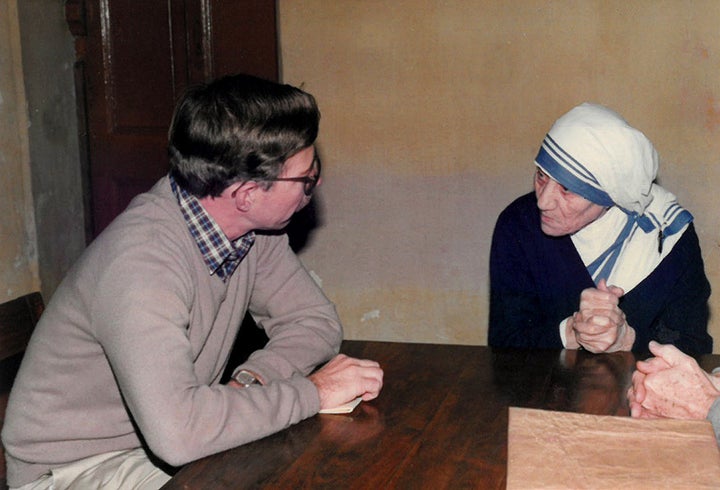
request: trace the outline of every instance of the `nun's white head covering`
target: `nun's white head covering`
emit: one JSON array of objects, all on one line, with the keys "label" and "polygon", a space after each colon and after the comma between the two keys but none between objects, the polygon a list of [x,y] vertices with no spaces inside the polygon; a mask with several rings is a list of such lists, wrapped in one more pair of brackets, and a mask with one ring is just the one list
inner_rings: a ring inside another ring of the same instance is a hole
[{"label": "nun's white head covering", "polygon": [[[632,261],[644,263],[639,271],[631,273],[632,279],[623,279],[626,292],[654,269],[677,241],[693,216],[678,204],[674,195],[654,183],[658,168],[658,155],[653,145],[642,132],[630,126],[620,115],[603,106],[584,103],[569,111],[555,122],[543,142],[535,162],[542,170],[569,190],[596,204],[610,208],[609,216],[587,226],[594,233],[578,232],[572,239],[596,282],[603,278],[611,280],[610,276],[623,277],[629,274],[622,269],[633,269]],[[598,236],[611,236],[611,242],[598,249]],[[618,214],[622,222],[618,229]],[[653,255],[649,259],[638,255]]]}]

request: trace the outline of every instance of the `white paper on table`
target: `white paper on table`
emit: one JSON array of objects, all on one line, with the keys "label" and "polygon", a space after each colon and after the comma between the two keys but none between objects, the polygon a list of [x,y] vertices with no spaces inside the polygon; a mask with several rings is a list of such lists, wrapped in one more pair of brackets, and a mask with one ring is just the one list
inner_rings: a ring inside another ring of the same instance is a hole
[{"label": "white paper on table", "polygon": [[319,413],[324,414],[336,414],[351,413],[355,408],[362,400],[361,396],[347,403],[333,408],[320,410]]}]

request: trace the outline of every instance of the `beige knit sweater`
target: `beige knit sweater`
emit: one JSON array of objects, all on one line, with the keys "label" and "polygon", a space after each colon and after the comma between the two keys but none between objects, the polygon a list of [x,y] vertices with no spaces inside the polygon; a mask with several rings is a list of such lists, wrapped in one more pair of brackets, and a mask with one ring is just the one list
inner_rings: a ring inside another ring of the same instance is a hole
[{"label": "beige knit sweater", "polygon": [[[179,465],[265,436],[315,414],[319,408],[318,392],[305,375],[338,352],[343,333],[334,307],[314,282],[289,247],[286,236],[258,236],[253,248],[227,282],[209,274],[171,191],[167,178],[162,179],[147,193],[139,196],[89,247],[61,284],[35,330],[10,397],[2,438],[7,451],[8,483],[12,486],[24,485],[59,465],[104,452],[139,447],[143,439],[154,454],[171,465]],[[248,308],[271,339],[266,348],[253,354],[245,366],[267,381],[266,386],[241,390],[218,384],[243,316]]]}]

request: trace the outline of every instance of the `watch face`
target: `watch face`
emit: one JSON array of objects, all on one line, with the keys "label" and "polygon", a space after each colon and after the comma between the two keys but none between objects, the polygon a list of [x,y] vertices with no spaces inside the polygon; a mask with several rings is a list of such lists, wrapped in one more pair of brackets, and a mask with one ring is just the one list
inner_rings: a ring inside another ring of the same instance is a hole
[{"label": "watch face", "polygon": [[239,371],[234,378],[238,383],[244,386],[249,386],[257,382],[256,378],[250,373],[246,371]]}]

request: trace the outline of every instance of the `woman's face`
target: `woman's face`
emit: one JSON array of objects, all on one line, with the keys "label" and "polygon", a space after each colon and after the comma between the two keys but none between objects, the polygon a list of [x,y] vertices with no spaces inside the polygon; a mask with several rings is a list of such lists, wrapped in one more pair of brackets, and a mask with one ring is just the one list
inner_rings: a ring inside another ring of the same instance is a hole
[{"label": "woman's face", "polygon": [[537,199],[537,203],[541,216],[541,227],[543,232],[550,236],[561,236],[573,234],[594,221],[604,214],[607,209],[602,206],[595,204],[568,190],[550,177],[542,169],[537,168],[534,180],[534,186]]}]

